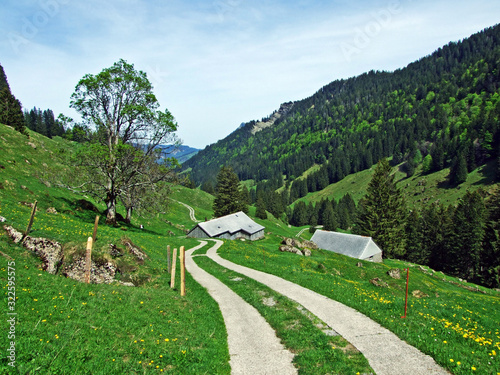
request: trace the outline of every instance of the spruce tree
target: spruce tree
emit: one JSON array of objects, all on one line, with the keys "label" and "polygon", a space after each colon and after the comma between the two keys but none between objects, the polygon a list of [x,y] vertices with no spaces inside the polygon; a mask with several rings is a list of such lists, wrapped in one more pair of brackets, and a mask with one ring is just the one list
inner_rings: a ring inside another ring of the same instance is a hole
[{"label": "spruce tree", "polygon": [[243,200],[239,185],[240,181],[230,166],[223,166],[217,176],[216,197],[213,204],[214,216],[219,217],[241,211],[247,212],[247,207]]},{"label": "spruce tree", "polygon": [[465,158],[462,153],[458,153],[453,160],[450,172],[449,178],[451,184],[456,185],[462,184],[466,181],[467,177],[467,163]]},{"label": "spruce tree", "polygon": [[12,127],[21,133],[27,135],[25,127],[25,120],[21,104],[10,92],[7,87],[0,90],[0,123],[7,125]]},{"label": "spruce tree", "polygon": [[10,88],[8,83],[6,75],[2,66],[0,64],[0,91],[4,90],[2,89],[7,89],[10,93]]},{"label": "spruce tree", "polygon": [[2,66],[0,64],[0,123],[11,126],[12,127],[24,135],[28,135],[25,126],[25,121],[21,103],[15,97],[12,93],[9,86],[6,75]]},{"label": "spruce tree", "polygon": [[242,186],[241,191],[241,195],[243,204],[245,205],[249,205],[251,204],[251,200],[250,193],[247,187],[246,186]]},{"label": "spruce tree", "polygon": [[338,225],[333,209],[332,205],[328,204],[326,207],[325,211],[323,213],[323,219],[322,217],[323,224],[323,228],[328,231],[334,231],[337,229]]},{"label": "spruce tree", "polygon": [[452,275],[464,278],[470,280],[475,280],[479,274],[481,250],[482,243],[485,232],[485,227],[486,211],[484,201],[480,194],[477,191],[472,193],[468,191],[460,201],[455,211],[453,219],[453,232],[449,239],[447,249],[447,269]]},{"label": "spruce tree", "polygon": [[267,214],[266,212],[264,200],[263,201],[262,197],[258,197],[260,198],[257,198],[256,207],[256,217],[262,219],[267,219]]},{"label": "spruce tree", "polygon": [[487,203],[488,215],[485,228],[485,234],[480,259],[480,273],[478,278],[481,284],[493,288],[498,288],[500,285],[500,190],[497,190],[493,196]]},{"label": "spruce tree", "polygon": [[293,209],[292,219],[291,220],[291,224],[298,227],[306,225],[308,220],[307,208],[305,203],[302,201],[298,201],[295,205]]},{"label": "spruce tree", "polygon": [[408,216],[407,221],[405,226],[406,246],[406,259],[414,263],[423,264],[425,265],[428,264],[428,256],[426,256],[426,252],[423,246],[423,232],[421,226],[422,221],[417,211],[413,209]]},{"label": "spruce tree", "polygon": [[374,241],[382,249],[383,253],[386,258],[400,258],[404,255],[405,249],[405,223],[406,219],[405,204],[402,192],[396,185],[389,163],[386,159],[382,159],[376,166],[373,177],[368,186],[367,193],[362,202],[361,209],[356,225],[355,231],[359,234],[372,237]]}]

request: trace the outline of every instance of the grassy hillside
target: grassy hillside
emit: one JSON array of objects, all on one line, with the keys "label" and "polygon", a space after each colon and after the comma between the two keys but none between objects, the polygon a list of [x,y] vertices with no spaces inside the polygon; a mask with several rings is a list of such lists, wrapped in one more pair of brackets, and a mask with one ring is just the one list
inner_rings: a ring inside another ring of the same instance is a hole
[{"label": "grassy hillside", "polygon": [[[410,207],[422,208],[426,204],[439,201],[445,205],[455,204],[465,193],[468,190],[473,191],[481,188],[487,192],[494,190],[499,184],[494,180],[495,168],[495,162],[493,161],[476,169],[468,174],[467,181],[457,187],[450,185],[448,181],[449,167],[440,171],[426,174],[422,173],[421,166],[417,167],[415,174],[411,177],[407,178],[405,173],[400,171],[401,165],[394,167],[392,172],[396,174],[397,186],[403,191],[407,202]],[[368,185],[371,180],[375,166],[360,172],[349,175],[340,181],[330,185],[324,189],[313,193],[308,193],[305,197],[298,199],[310,203],[316,203],[326,198],[330,199],[335,198],[337,201],[348,192],[356,202],[363,198],[366,193]]]},{"label": "grassy hillside", "polygon": [[[131,225],[116,227],[100,225],[93,254],[108,254],[110,242],[123,248],[121,241],[127,237],[150,257],[142,264],[119,264],[124,257],[114,260],[121,266],[120,278],[132,280],[138,287],[110,285],[83,284],[59,275],[50,275],[41,270],[41,262],[28,251],[13,243],[0,228],[0,277],[7,302],[8,288],[14,286],[16,295],[15,313],[16,371],[12,372],[4,355],[0,362],[0,373],[88,374],[133,373],[229,373],[227,344],[223,321],[218,307],[205,291],[188,276],[187,283],[187,296],[180,298],[178,289],[170,290],[170,276],[166,270],[166,247],[194,246],[198,241],[183,238],[184,232],[174,215],[170,226],[161,215],[157,217],[135,218]],[[59,241],[63,246],[67,262],[75,250],[84,251],[87,237],[92,235],[95,216],[104,209],[103,205],[90,199],[53,186],[48,179],[50,173],[64,173],[64,155],[71,152],[72,144],[60,139],[51,140],[32,132],[29,139],[8,127],[0,125],[0,215],[7,219],[5,223],[24,232],[32,209],[26,204],[38,200],[38,207],[31,235],[45,237]],[[57,214],[45,212],[50,207],[56,208]],[[98,212],[87,209],[90,204],[95,205]],[[8,276],[13,278],[15,285],[8,285]],[[187,217],[186,226],[190,217],[184,213],[178,217]],[[139,230],[139,223],[146,225],[144,230]],[[5,318],[1,327],[7,327]]]}]

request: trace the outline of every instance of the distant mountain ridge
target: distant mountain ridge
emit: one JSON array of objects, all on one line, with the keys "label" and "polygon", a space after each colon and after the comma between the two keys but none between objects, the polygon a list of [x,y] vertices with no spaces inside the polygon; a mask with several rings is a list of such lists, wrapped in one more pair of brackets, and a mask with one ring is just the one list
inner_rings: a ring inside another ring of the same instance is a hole
[{"label": "distant mountain ridge", "polygon": [[183,145],[178,146],[168,145],[161,145],[158,147],[162,148],[163,152],[169,156],[175,157],[181,164],[185,162],[197,154],[201,150],[189,146]]},{"label": "distant mountain ridge", "polygon": [[241,180],[270,181],[275,189],[293,181],[314,165],[320,166],[317,177],[300,193],[316,191],[353,173],[369,168],[383,157],[392,157],[397,164],[404,162],[409,174],[426,158],[426,169],[434,172],[466,161],[468,172],[500,154],[500,27],[495,25],[458,42],[453,42],[395,72],[371,71],[356,77],[333,81],[320,89],[311,97],[295,102],[278,116],[247,123],[223,139],[207,147],[185,163],[184,168],[191,168],[191,176],[198,185],[210,179],[213,183],[221,165],[231,165]]}]

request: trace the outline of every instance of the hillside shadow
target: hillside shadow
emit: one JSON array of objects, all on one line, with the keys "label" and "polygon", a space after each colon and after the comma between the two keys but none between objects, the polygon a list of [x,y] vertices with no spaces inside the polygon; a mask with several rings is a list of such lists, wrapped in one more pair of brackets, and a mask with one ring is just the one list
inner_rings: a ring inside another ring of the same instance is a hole
[{"label": "hillside shadow", "polygon": [[[99,225],[105,225],[106,213],[102,211],[91,202],[85,199],[71,200],[67,198],[61,198],[70,208],[63,211],[86,223],[94,223],[96,216],[100,216]],[[140,227],[126,222],[121,214],[117,212],[117,223],[114,227],[121,228],[126,228],[126,231],[145,233],[156,235],[161,234],[156,231]]]},{"label": "hillside shadow", "polygon": [[459,185],[452,184],[448,178],[445,179],[437,183],[436,186],[441,189],[448,189],[446,190],[452,189],[456,189]]},{"label": "hillside shadow", "polygon": [[497,165],[496,160],[492,160],[482,167],[479,171],[479,172],[482,176],[482,178],[478,181],[472,184],[472,185],[476,186],[481,185],[486,185],[493,184],[496,180],[497,169]]},{"label": "hillside shadow", "polygon": [[80,220],[87,222],[94,222],[96,215],[101,215],[103,214],[94,204],[87,200],[83,199],[76,200],[72,200],[67,198],[60,198],[69,207],[69,211],[68,209],[63,210],[64,213],[70,214],[74,216]]}]

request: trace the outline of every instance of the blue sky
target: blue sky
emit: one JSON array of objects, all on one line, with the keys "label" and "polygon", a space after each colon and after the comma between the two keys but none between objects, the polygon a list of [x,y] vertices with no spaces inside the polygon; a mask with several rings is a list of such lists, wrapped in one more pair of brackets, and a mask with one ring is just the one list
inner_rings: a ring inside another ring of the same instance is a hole
[{"label": "blue sky", "polygon": [[78,81],[87,73],[95,74],[122,58],[147,73],[162,108],[168,108],[179,123],[178,135],[187,145],[201,148],[226,136],[243,122],[267,116],[283,102],[304,99],[333,80],[351,77],[373,69],[392,71],[433,52],[450,41],[457,41],[500,21],[500,2],[495,0],[457,1],[399,0],[380,1],[236,0],[181,1],[175,0],[91,0],[81,1],[59,0],[3,0],[0,15],[0,63],[4,68],[13,92],[26,108],[52,109],[56,114],[63,113],[77,119],[78,115],[69,108],[70,97]]}]

